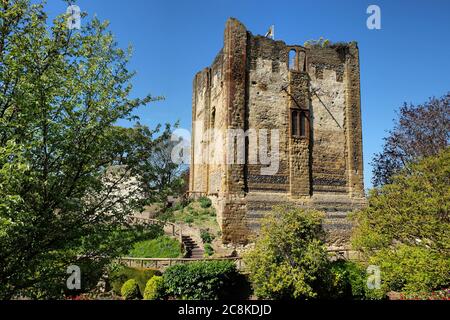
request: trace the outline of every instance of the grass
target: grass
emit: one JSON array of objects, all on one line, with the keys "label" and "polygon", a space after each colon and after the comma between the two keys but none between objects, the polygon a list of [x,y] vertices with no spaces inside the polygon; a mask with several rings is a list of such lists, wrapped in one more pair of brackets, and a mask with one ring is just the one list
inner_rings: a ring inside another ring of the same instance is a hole
[{"label": "grass", "polygon": [[169,220],[176,223],[177,222],[188,223],[186,224],[192,225],[201,229],[207,229],[211,230],[218,231],[219,229],[216,219],[216,213],[213,207],[209,206],[205,208],[205,204],[200,202],[192,202],[185,207],[178,208],[171,213]]},{"label": "grass", "polygon": [[133,249],[130,250],[129,255],[130,257],[149,258],[175,258],[180,257],[182,253],[181,250],[180,243],[176,240],[164,235],[154,239],[150,240],[146,240],[135,243]]}]

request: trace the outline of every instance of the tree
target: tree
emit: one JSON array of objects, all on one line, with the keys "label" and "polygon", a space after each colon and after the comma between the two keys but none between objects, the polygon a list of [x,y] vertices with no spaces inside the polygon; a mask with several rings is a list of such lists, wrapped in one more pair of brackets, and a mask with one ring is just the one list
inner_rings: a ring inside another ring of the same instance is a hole
[{"label": "tree", "polygon": [[413,292],[438,289],[450,285],[450,225],[449,211],[450,195],[450,149],[446,148],[437,155],[424,158],[420,162],[410,164],[398,174],[392,177],[392,183],[370,191],[368,207],[362,210],[354,215],[355,227],[352,238],[352,242],[355,248],[364,252],[369,263],[380,266],[384,292],[392,290],[398,291]]},{"label": "tree", "polygon": [[[129,98],[134,74],[126,68],[131,53],[118,48],[111,33],[107,31],[108,24],[95,19],[84,21],[82,30],[68,30],[65,15],[58,16],[49,27],[42,3],[31,5],[28,0],[11,0],[0,3],[0,161],[0,270],[0,298],[9,298],[19,295],[41,298],[61,296],[65,288],[66,269],[69,265],[106,262],[117,256],[126,244],[120,234],[126,223],[126,216],[143,205],[132,194],[139,192],[138,187],[124,195],[121,191],[122,184],[130,175],[134,167],[130,165],[138,162],[142,150],[141,146],[117,143],[127,130],[114,125],[120,119],[133,120],[132,111],[155,100],[151,95],[141,98]],[[123,170],[116,170],[112,175],[110,168],[120,164]]]},{"label": "tree", "polygon": [[322,227],[323,214],[316,211],[304,211],[300,209],[293,209],[282,207],[277,207],[263,221],[261,232],[253,249],[244,256],[246,267],[249,271],[255,294],[260,298],[271,299],[305,299],[317,297],[322,287],[320,279],[322,275],[327,274],[328,260],[326,249],[323,242],[324,234]]},{"label": "tree", "polygon": [[373,167],[373,177],[372,181],[375,186],[378,186],[392,182],[392,177],[402,169],[410,162],[417,161],[424,157],[435,155],[448,146],[450,135],[450,92],[438,99],[434,98],[423,104],[415,106],[404,104],[400,109],[397,122],[394,128],[384,140],[385,141],[382,152],[375,154],[371,164]]},{"label": "tree", "polygon": [[159,126],[152,130],[145,126],[138,124],[134,129],[139,137],[140,142],[143,146],[142,151],[142,156],[136,166],[136,172],[139,176],[142,183],[143,189],[148,199],[153,202],[157,201],[165,203],[168,195],[180,195],[183,189],[185,182],[182,176],[183,170],[185,170],[185,166],[178,163],[172,159],[172,153],[174,148],[178,142],[173,137],[173,128],[178,127],[178,123],[173,127],[166,123],[164,130]]}]

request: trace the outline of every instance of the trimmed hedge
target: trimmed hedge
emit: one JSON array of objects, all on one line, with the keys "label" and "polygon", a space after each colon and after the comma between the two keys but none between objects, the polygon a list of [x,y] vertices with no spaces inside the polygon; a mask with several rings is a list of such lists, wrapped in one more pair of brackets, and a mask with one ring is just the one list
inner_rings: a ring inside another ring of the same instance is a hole
[{"label": "trimmed hedge", "polygon": [[160,271],[152,269],[148,269],[132,268],[124,266],[120,266],[115,270],[110,273],[110,281],[112,289],[115,294],[121,294],[121,289],[123,285],[128,279],[132,279],[136,280],[141,292],[144,292],[146,285],[147,281],[156,275],[156,276],[161,275]]},{"label": "trimmed hedge", "polygon": [[191,300],[204,300],[225,299],[232,296],[232,292],[236,284],[239,275],[233,262],[227,261],[201,261],[180,265],[176,265],[168,268],[163,275],[167,294],[173,298]]},{"label": "trimmed hedge", "polygon": [[142,297],[141,293],[140,292],[139,287],[135,279],[130,279],[124,283],[121,289],[121,294],[124,299],[129,300],[141,299]]},{"label": "trimmed hedge", "polygon": [[154,300],[163,299],[165,295],[165,291],[164,280],[162,276],[153,276],[147,283],[145,289],[144,296],[144,300]]}]

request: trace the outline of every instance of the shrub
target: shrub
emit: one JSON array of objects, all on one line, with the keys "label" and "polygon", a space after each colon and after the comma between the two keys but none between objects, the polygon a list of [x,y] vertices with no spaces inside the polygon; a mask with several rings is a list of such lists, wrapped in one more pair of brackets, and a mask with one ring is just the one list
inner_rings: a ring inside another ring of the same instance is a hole
[{"label": "shrub", "polygon": [[326,286],[328,287],[328,298],[341,298],[364,299],[366,295],[366,273],[363,267],[353,262],[339,260],[330,263],[330,276],[327,280]]},{"label": "shrub", "polygon": [[323,241],[324,232],[322,228],[322,213],[315,211],[306,211],[299,209],[291,209],[287,207],[278,207],[264,219],[260,235],[255,244],[255,248],[248,252],[244,257],[246,267],[250,273],[250,278],[257,296],[266,299],[304,299],[317,297],[322,285],[318,280],[327,274],[329,264],[326,250]]},{"label": "shrub", "polygon": [[390,291],[409,293],[428,292],[450,286],[450,253],[450,221],[448,217],[448,205],[450,201],[450,176],[449,172],[450,164],[450,147],[437,155],[425,158],[416,163],[408,164],[404,170],[392,177],[392,183],[372,190],[368,199],[369,205],[362,210],[354,214],[355,226],[352,237],[353,246],[365,253],[369,264],[379,266],[382,276],[381,293],[385,294]]},{"label": "shrub", "polygon": [[231,292],[236,285],[236,280],[239,275],[233,262],[227,261],[201,261],[180,265],[176,265],[168,268],[163,275],[167,294],[175,298],[193,300],[205,300],[224,299],[230,297]]},{"label": "shrub", "polygon": [[123,285],[121,289],[121,294],[124,299],[129,300],[141,299],[142,297],[141,293],[140,292],[139,287],[135,279],[128,279]]},{"label": "shrub", "polygon": [[210,199],[207,197],[203,196],[199,198],[198,201],[199,202],[201,207],[203,208],[207,208],[211,207],[212,203]]},{"label": "shrub", "polygon": [[212,244],[207,243],[204,245],[205,255],[208,256],[212,256],[214,254],[214,250],[211,245]]},{"label": "shrub", "polygon": [[214,236],[206,230],[204,229],[203,228],[200,232],[200,236],[202,240],[203,243],[210,243],[214,240]]},{"label": "shrub", "polygon": [[400,245],[393,249],[382,249],[369,259],[370,264],[379,266],[382,275],[381,290],[384,294],[390,291],[401,292],[407,294],[429,293],[433,291],[445,288],[450,284],[450,278],[449,274],[450,266],[450,259],[446,256],[428,249],[414,246]]},{"label": "shrub", "polygon": [[162,276],[153,276],[147,283],[145,288],[144,295],[144,300],[156,300],[164,298],[165,294],[164,280]]},{"label": "shrub", "polygon": [[144,292],[147,281],[151,278],[156,275],[157,276],[162,274],[158,270],[148,269],[142,269],[132,268],[124,266],[119,266],[110,272],[109,277],[112,289],[115,294],[120,295],[121,293],[121,289],[124,283],[129,279],[133,279],[137,282],[141,292]]}]

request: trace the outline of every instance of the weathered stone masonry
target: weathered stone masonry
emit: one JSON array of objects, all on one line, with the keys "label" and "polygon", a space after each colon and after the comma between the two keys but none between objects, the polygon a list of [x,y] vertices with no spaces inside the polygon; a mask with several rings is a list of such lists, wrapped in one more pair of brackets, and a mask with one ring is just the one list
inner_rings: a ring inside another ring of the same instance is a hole
[{"label": "weathered stone masonry", "polygon": [[[364,194],[360,98],[359,53],[356,43],[333,45],[304,47],[253,35],[237,20],[229,19],[226,24],[223,49],[219,53],[211,66],[195,75],[193,86],[192,135],[192,145],[190,177],[190,190],[195,194],[207,194],[213,201],[225,243],[246,243],[258,232],[260,218],[275,205],[283,204],[326,211],[327,215],[325,227],[329,232],[329,245],[344,246],[348,238],[350,225],[346,218],[348,212],[359,208],[365,204]],[[278,130],[279,138],[278,152],[269,136],[268,147],[271,156],[278,158],[278,169],[275,174],[265,174],[263,169],[268,167],[267,163],[248,161],[252,150],[261,146],[262,138],[257,132]],[[226,162],[230,157],[238,159],[239,150],[227,150],[226,129],[256,130],[256,136],[245,139],[245,162]],[[225,136],[216,136],[207,129],[225,132]]]}]

